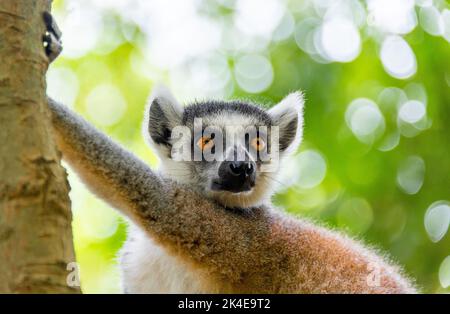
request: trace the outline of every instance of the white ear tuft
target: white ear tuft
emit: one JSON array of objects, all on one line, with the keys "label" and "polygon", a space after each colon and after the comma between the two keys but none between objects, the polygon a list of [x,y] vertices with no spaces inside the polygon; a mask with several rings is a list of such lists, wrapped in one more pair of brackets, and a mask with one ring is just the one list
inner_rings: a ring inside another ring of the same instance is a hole
[{"label": "white ear tuft", "polygon": [[159,84],[153,88],[153,89],[148,101],[148,106],[152,106],[150,105],[157,99],[161,100],[161,102],[162,102],[169,105],[170,106],[164,106],[166,110],[168,109],[172,111],[177,115],[181,115],[183,111],[183,107],[176,99],[171,92],[165,85]]},{"label": "white ear tuft", "polygon": [[170,145],[171,132],[173,128],[181,123],[183,112],[183,107],[175,98],[171,93],[168,88],[162,85],[159,85],[154,88],[146,107],[144,115],[143,133],[149,143],[153,144],[166,146]]},{"label": "white ear tuft", "polygon": [[294,152],[298,147],[302,139],[303,131],[303,116],[304,98],[303,93],[298,91],[299,92],[294,92],[288,95],[279,103],[270,109],[268,112],[274,122],[275,125],[279,126],[279,130],[280,152],[287,153]]},{"label": "white ear tuft", "polygon": [[278,104],[273,107],[268,111],[271,116],[274,117],[286,114],[298,114],[302,116],[303,114],[304,97],[301,91],[291,93],[284,98]]}]

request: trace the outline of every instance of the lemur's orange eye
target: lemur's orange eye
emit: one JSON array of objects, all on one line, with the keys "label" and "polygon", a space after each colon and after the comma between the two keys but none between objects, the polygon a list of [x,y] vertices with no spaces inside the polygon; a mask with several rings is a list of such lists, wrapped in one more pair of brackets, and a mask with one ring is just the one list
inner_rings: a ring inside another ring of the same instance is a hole
[{"label": "lemur's orange eye", "polygon": [[257,151],[261,151],[265,148],[266,144],[265,145],[264,139],[263,141],[260,137],[256,137],[252,139],[251,142],[252,147]]},{"label": "lemur's orange eye", "polygon": [[214,145],[214,141],[212,138],[207,136],[203,136],[197,141],[197,145],[202,151],[206,149],[211,149]]}]

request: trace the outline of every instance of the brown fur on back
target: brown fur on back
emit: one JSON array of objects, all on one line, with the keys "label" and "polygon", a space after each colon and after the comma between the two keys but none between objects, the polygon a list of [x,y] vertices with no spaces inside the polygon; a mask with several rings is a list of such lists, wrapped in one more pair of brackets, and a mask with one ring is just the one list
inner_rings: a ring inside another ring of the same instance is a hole
[{"label": "brown fur on back", "polygon": [[[399,269],[390,265],[374,253],[352,240],[339,234],[267,208],[259,208],[246,213],[236,213],[202,199],[193,193],[175,189],[173,196],[176,210],[168,215],[159,216],[156,220],[149,221],[147,230],[153,230],[152,236],[158,239],[169,252],[182,258],[201,274],[209,291],[241,293],[411,293],[416,291],[410,283],[399,275]],[[380,286],[369,286],[368,281],[373,274],[374,269],[380,273]],[[174,215],[185,217],[182,221],[170,218]]]}]

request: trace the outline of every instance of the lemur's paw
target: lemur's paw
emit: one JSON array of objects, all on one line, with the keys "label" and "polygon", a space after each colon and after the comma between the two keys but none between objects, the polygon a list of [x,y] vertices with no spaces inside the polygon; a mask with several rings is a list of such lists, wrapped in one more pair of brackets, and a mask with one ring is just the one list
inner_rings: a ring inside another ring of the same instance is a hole
[{"label": "lemur's paw", "polygon": [[44,48],[47,56],[50,62],[54,61],[58,56],[61,52],[63,47],[62,48],[61,36],[62,34],[57,25],[53,17],[50,13],[46,11],[43,15],[44,22],[46,26],[46,31],[42,38]]}]

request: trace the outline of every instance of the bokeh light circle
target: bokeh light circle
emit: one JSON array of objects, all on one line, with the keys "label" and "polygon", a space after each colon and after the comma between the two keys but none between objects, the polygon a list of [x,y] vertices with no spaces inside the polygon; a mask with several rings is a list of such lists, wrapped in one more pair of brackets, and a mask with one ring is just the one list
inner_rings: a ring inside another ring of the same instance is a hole
[{"label": "bokeh light circle", "polygon": [[439,279],[440,283],[443,288],[448,288],[450,285],[450,256],[447,256],[443,261],[440,266],[439,269]]},{"label": "bokeh light circle", "polygon": [[271,85],[273,81],[273,70],[272,66],[270,62],[266,57],[259,55],[245,55],[238,59],[235,65],[235,74],[236,80],[239,86],[245,91],[251,93],[258,93],[263,91]]},{"label": "bokeh light circle", "polygon": [[431,241],[436,243],[440,241],[445,235],[449,227],[450,221],[450,203],[446,201],[437,201],[430,205],[425,214],[424,223],[425,229]]},{"label": "bokeh light circle", "polygon": [[412,124],[417,122],[421,120],[425,117],[426,112],[426,108],[424,104],[421,102],[417,100],[410,100],[401,105],[400,109],[398,114],[400,119],[408,123]]},{"label": "bokeh light circle", "polygon": [[372,208],[369,203],[365,199],[361,198],[352,198],[342,203],[339,208],[336,216],[338,225],[343,228],[348,228],[352,233],[357,234],[361,234],[365,232],[369,229],[373,222],[373,212]]},{"label": "bokeh light circle", "polygon": [[87,112],[92,119],[97,123],[104,126],[109,126],[118,122],[123,116],[127,108],[127,104],[122,94],[118,88],[110,84],[101,84],[93,89],[86,98],[86,106]]},{"label": "bokeh light circle", "polygon": [[422,27],[425,31],[431,35],[435,36],[439,36],[443,34],[445,25],[444,24],[444,20],[439,11],[436,7],[432,6],[428,6],[420,8],[419,17],[420,23]]},{"label": "bokeh light circle", "polygon": [[385,70],[390,75],[395,78],[401,79],[405,79],[410,77],[416,73],[417,67],[416,58],[414,53],[411,48],[408,44],[402,37],[398,36],[391,35],[386,38],[383,42],[381,48],[380,57]]},{"label": "bokeh light circle", "polygon": [[47,94],[51,97],[61,102],[65,105],[72,108],[77,97],[79,89],[79,82],[77,76],[73,70],[67,67],[50,67],[47,73]]},{"label": "bokeh light circle", "polygon": [[425,162],[421,157],[417,156],[409,156],[399,167],[397,173],[397,184],[405,193],[410,195],[418,193],[421,188],[423,184],[425,173]]},{"label": "bokeh light circle", "polygon": [[375,102],[366,98],[357,98],[350,103],[345,113],[345,117],[347,125],[352,131],[355,136],[361,141],[365,143],[371,143],[375,137],[379,137],[384,129],[385,122],[382,114]]},{"label": "bokeh light circle", "polygon": [[307,150],[300,153],[296,158],[298,171],[298,178],[297,185],[302,188],[309,189],[314,187],[318,185],[322,182],[325,177],[327,169],[326,161],[322,155],[318,151],[312,150]]},{"label": "bokeh light circle", "polygon": [[367,5],[369,13],[368,18],[368,24],[377,28],[382,32],[394,34],[406,34],[412,31],[417,26],[417,19],[414,6],[414,0],[367,0]]},{"label": "bokeh light circle", "polygon": [[357,28],[350,20],[341,18],[335,18],[324,22],[320,31],[320,47],[316,47],[317,51],[323,52],[323,56],[330,61],[345,62],[349,62],[355,59],[359,55],[361,48],[361,40],[359,32]]}]

